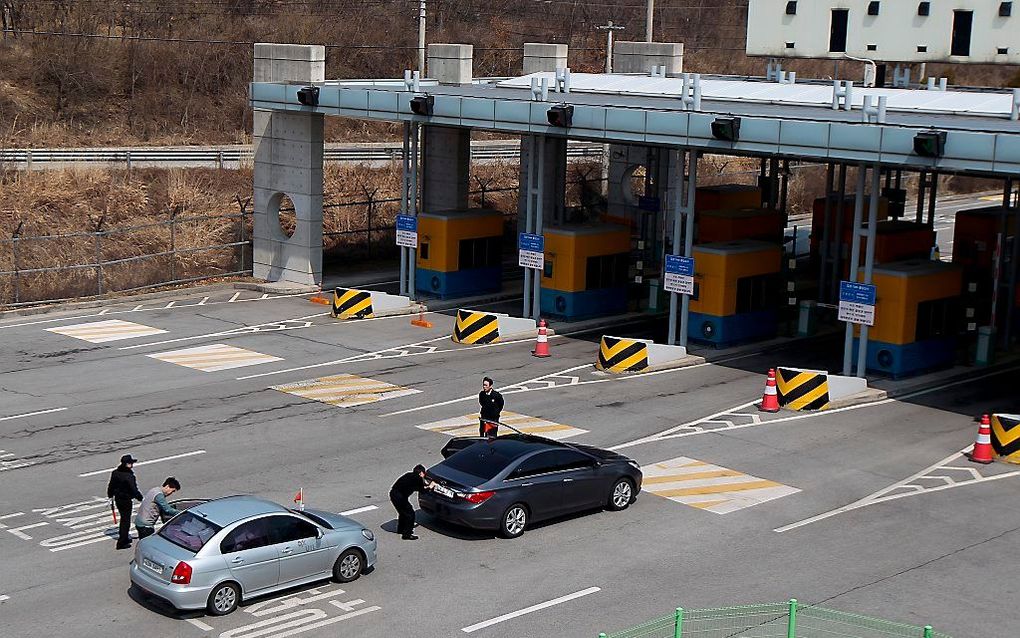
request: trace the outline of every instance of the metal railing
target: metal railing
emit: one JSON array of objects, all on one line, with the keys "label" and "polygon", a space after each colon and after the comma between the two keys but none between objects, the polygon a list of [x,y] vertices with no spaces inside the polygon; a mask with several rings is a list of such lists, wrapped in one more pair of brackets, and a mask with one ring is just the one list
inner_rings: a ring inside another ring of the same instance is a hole
[{"label": "metal railing", "polygon": [[951,638],[945,634],[934,631],[931,626],[914,626],[851,613],[798,603],[795,598],[788,602],[689,610],[678,607],[674,613],[616,633],[600,633],[598,638]]}]

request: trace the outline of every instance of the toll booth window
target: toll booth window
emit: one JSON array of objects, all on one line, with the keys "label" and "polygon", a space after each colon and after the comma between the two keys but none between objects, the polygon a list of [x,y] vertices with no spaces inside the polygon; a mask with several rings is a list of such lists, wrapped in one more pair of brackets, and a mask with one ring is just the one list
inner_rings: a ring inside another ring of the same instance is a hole
[{"label": "toll booth window", "polygon": [[422,260],[429,260],[429,248],[430,244],[426,242],[422,242],[420,246],[419,255]]},{"label": "toll booth window", "polygon": [[955,297],[922,302],[918,304],[915,340],[919,341],[936,338],[948,337],[956,334],[958,326],[958,310]]},{"label": "toll booth window", "polygon": [[591,290],[622,287],[627,284],[628,254],[620,254],[590,257],[586,261],[586,269],[585,290]]},{"label": "toll booth window", "polygon": [[543,278],[553,278],[553,268],[554,268],[552,260],[545,260],[543,266]]},{"label": "toll booth window", "polygon": [[778,304],[779,288],[779,278],[774,274],[769,274],[737,279],[736,313],[742,313],[751,312],[775,308]]},{"label": "toll booth window", "polygon": [[490,237],[488,238],[467,239],[459,241],[459,270],[468,269],[500,266],[501,261],[501,237]]}]

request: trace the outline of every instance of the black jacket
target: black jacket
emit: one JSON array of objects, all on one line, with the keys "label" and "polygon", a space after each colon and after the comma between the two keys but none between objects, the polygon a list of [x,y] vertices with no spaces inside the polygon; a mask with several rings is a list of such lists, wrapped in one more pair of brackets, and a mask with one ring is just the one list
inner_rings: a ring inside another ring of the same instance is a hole
[{"label": "black jacket", "polygon": [[404,498],[409,498],[415,492],[420,492],[424,489],[425,485],[423,478],[418,474],[414,472],[408,472],[400,477],[394,484],[391,489],[391,493],[395,493]]},{"label": "black jacket", "polygon": [[487,393],[484,391],[479,392],[480,416],[483,419],[497,421],[504,406],[504,400],[501,394],[497,391],[493,389]]},{"label": "black jacket", "polygon": [[116,500],[143,500],[143,496],[138,489],[135,476],[130,468],[122,465],[112,472],[107,490],[107,496]]}]

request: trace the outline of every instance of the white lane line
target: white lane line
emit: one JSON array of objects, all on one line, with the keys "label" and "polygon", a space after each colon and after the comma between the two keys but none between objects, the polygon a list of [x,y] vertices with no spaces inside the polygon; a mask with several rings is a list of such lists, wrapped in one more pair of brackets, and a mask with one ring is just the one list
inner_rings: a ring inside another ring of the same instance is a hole
[{"label": "white lane line", "polygon": [[0,595],[0,602],[6,601],[10,599],[10,596],[6,595]]},{"label": "white lane line", "polygon": [[575,599],[601,591],[599,587],[591,587],[586,589],[538,604],[463,628],[460,631],[467,633],[471,633],[505,621]]},{"label": "white lane line", "polygon": [[[690,422],[679,425],[656,434],[641,438],[614,446],[608,449],[613,450],[622,449],[643,443],[661,439],[681,430],[714,420],[722,416],[736,413],[739,410],[745,409],[761,401],[757,399],[716,413]],[[691,432],[686,434],[705,433],[703,432]]]},{"label": "white lane line", "polygon": [[46,414],[63,411],[68,409],[65,406],[60,408],[56,408],[39,411],[4,417],[0,417],[0,421],[10,420]]},{"label": "white lane line", "polygon": [[184,620],[199,630],[208,632],[210,631],[214,631],[213,627],[197,619],[188,618]]},{"label": "white lane line", "polygon": [[[161,462],[183,458],[198,455],[205,454],[207,450],[197,450],[190,452],[184,453],[165,457],[138,462],[133,465],[136,467]],[[112,472],[115,468],[110,468],[81,474],[77,475],[80,477],[89,477]]]},{"label": "white lane line", "polygon": [[236,301],[241,294],[241,292],[235,292],[233,296],[226,302],[228,303],[232,303]]},{"label": "white lane line", "polygon": [[291,323],[298,324],[303,323],[307,325],[294,325],[291,329],[313,327],[310,320],[316,318],[329,315],[327,311],[293,319],[286,319],[210,333],[151,342],[120,347],[119,350],[129,350],[167,344],[206,338],[214,338],[224,336],[250,334],[262,332],[258,329],[270,326],[279,326],[274,331],[289,329],[285,325]]},{"label": "white lane line", "polygon": [[378,507],[374,505],[371,505],[340,512],[338,514],[346,516],[371,511],[378,509]]}]

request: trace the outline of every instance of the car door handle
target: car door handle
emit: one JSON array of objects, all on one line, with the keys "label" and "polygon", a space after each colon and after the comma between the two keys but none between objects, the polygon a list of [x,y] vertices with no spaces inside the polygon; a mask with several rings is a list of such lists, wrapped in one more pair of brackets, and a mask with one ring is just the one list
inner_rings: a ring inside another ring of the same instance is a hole
[{"label": "car door handle", "polygon": [[284,547],[286,548],[283,548],[279,551],[283,554],[288,554],[292,553],[292,549],[289,547]]},{"label": "car door handle", "polygon": [[563,482],[572,482],[575,480],[572,478],[565,478],[564,477]]},{"label": "car door handle", "polygon": [[240,557],[236,557],[229,561],[233,564],[242,564],[244,561],[244,559]]}]

